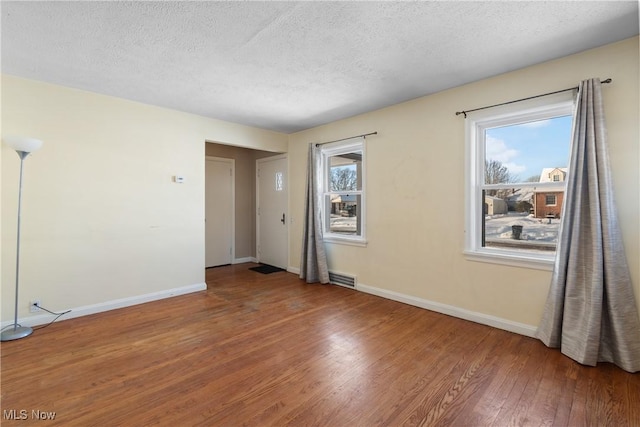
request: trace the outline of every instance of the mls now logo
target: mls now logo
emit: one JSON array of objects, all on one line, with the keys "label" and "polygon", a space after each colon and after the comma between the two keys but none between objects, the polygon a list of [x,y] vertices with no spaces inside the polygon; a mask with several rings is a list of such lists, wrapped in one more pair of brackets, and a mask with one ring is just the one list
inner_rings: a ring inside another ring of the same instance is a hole
[{"label": "mls now logo", "polygon": [[3,410],[3,419],[8,420],[25,420],[29,419],[42,420],[54,420],[56,416],[55,412],[35,410],[32,410],[30,414],[26,409],[19,410],[13,409],[11,410]]}]

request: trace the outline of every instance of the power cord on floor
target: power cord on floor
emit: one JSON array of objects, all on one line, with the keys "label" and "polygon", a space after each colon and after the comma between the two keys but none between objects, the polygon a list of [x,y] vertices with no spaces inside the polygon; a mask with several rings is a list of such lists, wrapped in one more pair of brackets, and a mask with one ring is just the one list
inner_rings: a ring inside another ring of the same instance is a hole
[{"label": "power cord on floor", "polygon": [[73,310],[69,310],[59,313],[58,313],[51,311],[36,303],[37,304],[33,304],[40,309],[45,311],[56,316],[52,321],[45,325],[38,327],[34,327],[33,330],[38,330],[43,329],[49,326],[59,319],[62,315],[67,314]]},{"label": "power cord on floor", "polygon": [[[59,319],[62,315],[67,314],[73,310],[69,310],[59,313],[53,312],[36,303],[37,304],[32,304],[37,307],[39,307],[38,308],[56,316],[52,321],[45,325],[38,327],[31,328],[35,331],[35,330],[44,329],[44,328],[49,326]],[[0,329],[0,331],[4,331],[6,329],[11,328],[15,326],[21,327],[23,325],[17,324],[18,325],[10,324]]]}]

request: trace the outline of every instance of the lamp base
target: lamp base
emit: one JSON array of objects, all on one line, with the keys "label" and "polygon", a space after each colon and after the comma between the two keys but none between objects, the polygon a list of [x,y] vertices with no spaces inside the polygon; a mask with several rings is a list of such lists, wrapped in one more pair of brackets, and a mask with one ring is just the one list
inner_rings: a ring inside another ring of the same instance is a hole
[{"label": "lamp base", "polygon": [[5,342],[3,341],[8,341],[20,339],[28,336],[33,333],[33,329],[29,327],[18,326],[2,331],[0,341]]}]

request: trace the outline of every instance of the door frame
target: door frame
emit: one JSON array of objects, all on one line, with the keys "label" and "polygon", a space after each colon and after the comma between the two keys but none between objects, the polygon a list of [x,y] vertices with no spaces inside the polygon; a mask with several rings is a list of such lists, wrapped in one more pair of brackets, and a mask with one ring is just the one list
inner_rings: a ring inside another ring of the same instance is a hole
[{"label": "door frame", "polygon": [[[231,247],[230,260],[231,264],[234,264],[235,258],[235,200],[236,193],[235,186],[235,159],[212,156],[205,156],[205,223],[207,214],[206,209],[207,204],[206,201],[206,161],[218,161],[228,163],[231,169],[231,204],[230,208],[231,222],[231,238]],[[205,231],[205,254],[207,245],[206,238],[206,228]],[[206,267],[206,258],[205,260],[205,269]]]},{"label": "door frame", "polygon": [[259,252],[260,236],[260,217],[259,213],[260,201],[260,183],[259,168],[260,164],[268,161],[285,159],[286,163],[286,175],[287,179],[286,184],[287,185],[286,192],[287,215],[288,217],[285,222],[286,234],[286,255],[287,271],[289,267],[290,241],[290,224],[292,223],[290,215],[290,178],[288,158],[287,152],[277,155],[256,159],[255,168],[255,175],[256,179],[255,183],[256,193],[256,208],[255,212],[256,220],[256,241],[255,252],[257,261],[260,262]]}]

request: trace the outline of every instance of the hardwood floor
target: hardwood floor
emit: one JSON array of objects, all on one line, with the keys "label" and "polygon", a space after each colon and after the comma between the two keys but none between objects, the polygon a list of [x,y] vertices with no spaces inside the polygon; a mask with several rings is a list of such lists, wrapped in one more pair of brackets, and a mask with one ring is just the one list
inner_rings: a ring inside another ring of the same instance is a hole
[{"label": "hardwood floor", "polygon": [[[264,275],[248,270],[252,263],[207,270],[207,291],[56,323],[22,340],[2,343],[1,385],[3,425],[126,426],[162,425],[173,426],[286,426],[386,426],[409,425],[446,426],[640,426],[640,374],[632,375],[612,365],[602,364],[595,368],[584,367],[532,339],[336,286],[308,285],[286,272]],[[44,422],[34,419],[32,411],[55,412],[55,419]],[[26,415],[26,421],[8,420]]]}]

